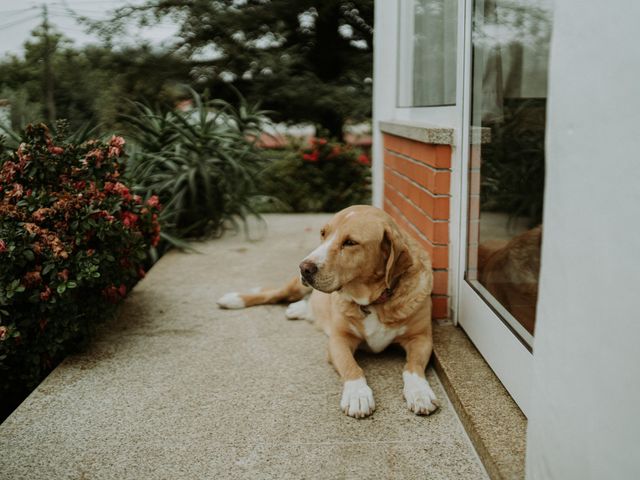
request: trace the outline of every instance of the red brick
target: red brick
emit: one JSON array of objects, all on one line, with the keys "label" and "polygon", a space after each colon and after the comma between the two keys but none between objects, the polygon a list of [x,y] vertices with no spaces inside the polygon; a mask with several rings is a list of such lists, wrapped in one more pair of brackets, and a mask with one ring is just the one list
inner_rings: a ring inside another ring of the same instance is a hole
[{"label": "red brick", "polygon": [[435,166],[438,168],[451,168],[451,157],[452,153],[451,146],[447,145],[435,145],[436,153],[436,157]]},{"label": "red brick", "polygon": [[448,295],[448,271],[444,270],[438,270],[433,272],[433,281],[434,279],[433,288],[433,294],[442,295]]},{"label": "red brick", "polygon": [[448,304],[448,300],[449,300],[447,296],[432,296],[432,318],[437,319],[443,319],[449,317]]},{"label": "red brick", "polygon": [[390,184],[398,191],[402,193],[410,199],[414,204],[418,206],[429,216],[435,220],[449,220],[450,206],[449,197],[436,197],[426,190],[416,185],[412,182],[386,169],[385,170],[385,182]]},{"label": "red brick", "polygon": [[437,170],[395,155],[389,152],[385,152],[385,165],[391,168],[401,174],[408,177],[424,187],[434,194],[449,194],[450,190],[450,171],[446,170]]},{"label": "red brick", "polygon": [[410,153],[410,157],[416,160],[431,166],[436,166],[437,162],[436,155],[436,150],[435,145],[415,141],[411,144]]},{"label": "red brick", "polygon": [[420,209],[411,203],[390,185],[385,184],[385,198],[389,199],[418,229],[422,233],[434,244],[448,244],[449,240],[449,227],[448,222],[435,222],[431,219]]},{"label": "red brick", "polygon": [[396,136],[387,134],[384,134],[384,148],[392,151],[400,153],[404,155],[410,156],[411,146],[411,140]]}]

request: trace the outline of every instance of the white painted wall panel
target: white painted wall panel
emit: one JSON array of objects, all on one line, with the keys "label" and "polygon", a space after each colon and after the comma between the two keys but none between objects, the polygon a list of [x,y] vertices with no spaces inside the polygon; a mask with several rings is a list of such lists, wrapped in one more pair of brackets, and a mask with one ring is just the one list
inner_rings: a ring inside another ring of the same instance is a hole
[{"label": "white painted wall panel", "polygon": [[547,172],[541,278],[534,352],[534,384],[528,434],[527,479],[535,480],[640,479],[640,26],[640,3],[635,0],[614,0],[604,3],[565,0],[556,2],[550,67],[547,136]]}]

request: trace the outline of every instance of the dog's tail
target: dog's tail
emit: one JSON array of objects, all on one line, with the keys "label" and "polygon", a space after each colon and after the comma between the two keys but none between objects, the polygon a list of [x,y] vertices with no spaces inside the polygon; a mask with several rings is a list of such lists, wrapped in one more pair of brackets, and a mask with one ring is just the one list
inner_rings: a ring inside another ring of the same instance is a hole
[{"label": "dog's tail", "polygon": [[220,307],[226,309],[239,309],[257,305],[281,303],[288,302],[288,303],[298,301],[311,291],[311,288],[303,285],[301,279],[297,276],[282,287],[278,289],[274,289],[258,288],[246,293],[231,292],[224,295],[216,302]]}]

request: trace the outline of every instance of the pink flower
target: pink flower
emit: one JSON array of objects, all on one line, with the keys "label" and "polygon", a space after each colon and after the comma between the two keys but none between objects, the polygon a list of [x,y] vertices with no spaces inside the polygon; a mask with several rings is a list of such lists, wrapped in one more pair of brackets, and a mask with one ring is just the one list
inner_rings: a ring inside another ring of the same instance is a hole
[{"label": "pink flower", "polygon": [[20,198],[22,197],[24,193],[24,189],[22,185],[18,183],[15,183],[11,186],[13,186],[13,190],[11,194],[9,194],[9,198]]},{"label": "pink flower", "polygon": [[20,160],[19,164],[19,168],[22,170],[26,164],[31,159],[30,155],[26,154],[24,154],[24,150],[26,149],[26,145],[25,143],[21,143],[19,147],[18,146],[17,155],[19,160]]},{"label": "pink flower", "polygon": [[108,157],[119,157],[122,153],[123,147],[126,142],[122,137],[113,135],[109,143]]},{"label": "pink flower", "polygon": [[119,292],[120,296],[125,297],[127,292],[127,289],[125,285],[123,284],[122,283],[118,289],[118,294]]},{"label": "pink flower", "polygon": [[81,162],[84,166],[87,166],[90,158],[96,159],[95,160],[95,164],[96,168],[100,168],[104,155],[102,150],[101,150],[97,148],[88,152],[85,157]]},{"label": "pink flower", "polygon": [[159,198],[157,195],[152,195],[147,201],[147,205],[152,208],[159,208],[160,205]]},{"label": "pink flower", "polygon": [[6,244],[4,240],[0,239],[0,253],[2,253],[6,251],[7,249]]}]

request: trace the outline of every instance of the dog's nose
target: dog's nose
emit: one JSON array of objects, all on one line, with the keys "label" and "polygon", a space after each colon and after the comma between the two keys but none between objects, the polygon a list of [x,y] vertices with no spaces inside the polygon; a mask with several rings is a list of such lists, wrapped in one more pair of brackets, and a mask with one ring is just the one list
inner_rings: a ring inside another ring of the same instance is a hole
[{"label": "dog's nose", "polygon": [[299,265],[302,276],[308,279],[312,278],[314,274],[318,271],[318,268],[316,264],[311,261],[307,260],[305,260]]}]

